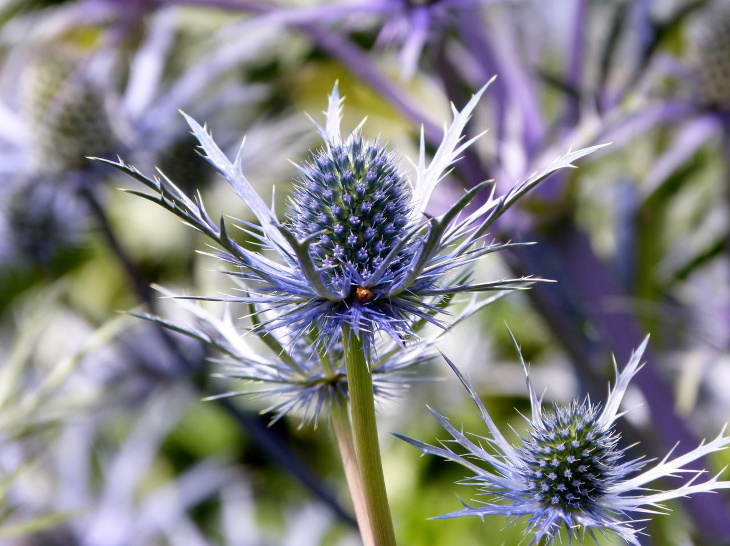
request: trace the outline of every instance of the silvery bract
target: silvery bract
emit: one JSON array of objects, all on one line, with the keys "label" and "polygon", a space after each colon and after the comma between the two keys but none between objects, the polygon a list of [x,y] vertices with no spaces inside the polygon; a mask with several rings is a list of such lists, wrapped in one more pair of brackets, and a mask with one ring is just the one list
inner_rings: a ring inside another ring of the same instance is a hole
[{"label": "silvery bract", "polygon": [[[321,416],[328,417],[333,406],[348,398],[348,382],[342,344],[338,343],[326,351],[319,350],[316,342],[309,333],[295,339],[295,333],[285,328],[272,332],[254,329],[253,333],[269,350],[254,346],[251,336],[242,336],[229,307],[219,316],[176,293],[157,287],[164,296],[175,298],[178,304],[197,319],[193,326],[178,319],[168,320],[150,314],[138,313],[133,314],[204,342],[218,355],[213,362],[220,366],[220,372],[215,375],[241,381],[242,387],[207,398],[209,399],[243,395],[264,399],[269,403],[260,413],[272,414],[272,423],[288,414],[299,418],[301,426],[312,423],[316,426]],[[428,321],[420,320],[413,326],[420,339],[403,347],[391,339],[383,339],[376,347],[377,356],[370,364],[375,399],[380,401],[398,396],[411,382],[419,379],[416,368],[433,360],[439,355],[434,346],[447,330],[439,329],[432,335],[421,334]],[[445,326],[449,329],[503,295],[498,293],[489,298],[478,298],[476,294],[456,314],[448,316]],[[257,318],[265,315],[265,311],[251,304],[251,315],[256,323]]]},{"label": "silvery bract", "polygon": [[[480,500],[476,506],[464,505],[463,509],[440,517],[504,515],[515,520],[524,517],[528,518],[527,533],[532,535],[532,544],[552,544],[564,528],[569,540],[580,534],[595,538],[596,532],[612,531],[632,545],[638,545],[636,521],[631,514],[654,513],[662,510],[661,502],[701,492],[708,492],[730,487],[730,481],[718,481],[719,475],[701,483],[695,483],[702,472],[686,469],[689,463],[730,445],[730,436],[724,436],[725,428],[714,440],[671,460],[671,452],[659,463],[642,472],[647,463],[644,459],[625,460],[625,448],[619,448],[620,435],[615,431],[615,422],[621,415],[619,407],[630,381],[639,370],[641,357],[646,347],[648,338],[632,355],[628,365],[619,374],[603,409],[586,398],[583,402],[574,401],[566,407],[555,406],[552,411],[545,413],[533,387],[523,360],[531,404],[530,431],[518,446],[510,444],[496,426],[471,384],[449,360],[451,366],[477,406],[489,432],[487,437],[466,434],[451,425],[446,417],[432,410],[433,415],[453,438],[436,447],[401,435],[396,435],[425,453],[436,455],[463,465],[474,473],[460,483],[478,486],[486,500]],[[645,487],[652,481],[688,472],[694,476],[679,488],[666,491]],[[458,453],[450,448],[451,444],[464,448]]]}]

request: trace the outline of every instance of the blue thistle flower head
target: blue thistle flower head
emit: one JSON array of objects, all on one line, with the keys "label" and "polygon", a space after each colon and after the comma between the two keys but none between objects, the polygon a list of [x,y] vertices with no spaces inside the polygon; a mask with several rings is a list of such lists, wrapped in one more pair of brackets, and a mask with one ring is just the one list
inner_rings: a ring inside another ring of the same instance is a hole
[{"label": "blue thistle flower head", "polygon": [[[292,232],[300,239],[313,238],[311,254],[317,267],[322,271],[323,281],[332,292],[340,293],[349,285],[350,298],[346,305],[362,305],[364,311],[369,303],[379,301],[378,295],[402,273],[415,250],[414,243],[399,246],[398,242],[408,235],[411,191],[408,181],[396,170],[393,155],[388,153],[376,143],[368,143],[358,135],[344,143],[326,147],[313,154],[311,160],[300,168],[301,175],[291,196],[287,222]],[[371,280],[375,271],[381,267],[392,250],[398,247],[398,251],[387,263],[387,268],[375,282]]]},{"label": "blue thistle flower head", "polygon": [[[642,471],[648,462],[642,459],[625,460],[625,448],[619,447],[620,436],[614,428],[621,402],[630,381],[640,368],[640,360],[649,338],[633,353],[625,369],[618,376],[604,407],[592,403],[588,398],[544,412],[531,382],[523,359],[515,342],[526,376],[531,405],[530,432],[518,445],[511,445],[497,427],[470,383],[451,361],[447,360],[477,406],[489,432],[489,437],[473,436],[486,441],[486,446],[453,426],[445,416],[430,410],[452,438],[436,447],[402,435],[395,435],[427,454],[436,455],[460,464],[473,472],[461,483],[479,486],[482,499],[474,507],[465,503],[463,509],[438,517],[447,518],[503,514],[514,521],[528,518],[527,532],[532,536],[531,544],[553,544],[563,529],[569,542],[579,534],[596,538],[596,533],[613,532],[632,545],[640,545],[632,513],[653,513],[662,509],[661,502],[701,492],[709,492],[730,487],[730,481],[719,481],[719,476],[697,484],[697,479],[702,472],[686,469],[688,464],[710,453],[724,449],[730,444],[730,436],[724,436],[725,429],[714,439],[681,456],[670,458],[671,453],[649,469]],[[644,487],[654,480],[689,472],[694,476],[678,489],[663,491]],[[452,450],[451,445],[458,445],[462,449]]]},{"label": "blue thistle flower head", "polygon": [[526,192],[555,170],[571,166],[571,161],[593,152],[597,146],[566,154],[498,198],[492,193],[475,213],[459,216],[476,195],[491,182],[484,182],[469,190],[439,218],[425,213],[433,191],[459,157],[480,135],[464,142],[461,133],[488,84],[473,97],[462,111],[453,109],[454,118],[431,162],[426,162],[423,132],[415,180],[407,180],[395,166],[394,156],[377,143],[362,138],[360,125],[344,139],[340,131],[342,104],[336,84],[330,97],[324,127],[314,122],[325,143],[299,170],[300,174],[283,222],[261,198],[243,174],[242,153],[231,163],[203,126],[185,116],[210,163],[221,173],[257,217],[259,225],[237,220],[237,225],[258,241],[263,251],[250,251],[231,238],[225,220],[213,221],[199,196],[190,198],[165,176],[149,178],[127,164],[102,160],[124,171],[155,191],[155,195],[133,192],[166,208],[217,243],[216,257],[234,266],[230,273],[246,295],[211,299],[251,303],[279,313],[260,327],[269,332],[282,327],[302,335],[316,333],[317,342],[332,348],[347,329],[361,338],[366,351],[371,352],[375,334],[381,332],[400,342],[413,337],[413,323],[418,320],[442,323],[433,314],[446,311],[438,303],[458,293],[501,291],[528,288],[535,280],[528,277],[481,283],[470,282],[468,266],[481,257],[517,244],[486,244],[488,227]]}]

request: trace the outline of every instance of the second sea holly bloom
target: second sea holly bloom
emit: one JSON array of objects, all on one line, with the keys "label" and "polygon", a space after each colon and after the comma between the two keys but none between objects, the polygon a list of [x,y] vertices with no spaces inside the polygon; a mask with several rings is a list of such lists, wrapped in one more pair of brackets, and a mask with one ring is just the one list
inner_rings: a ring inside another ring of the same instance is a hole
[{"label": "second sea holly bloom", "polygon": [[[704,492],[713,492],[730,488],[730,481],[719,481],[719,475],[703,480],[699,479],[704,472],[687,468],[690,463],[730,446],[725,427],[716,438],[682,455],[672,456],[672,450],[658,463],[651,464],[642,457],[635,459],[627,458],[626,447],[621,447],[616,421],[625,414],[620,407],[631,380],[641,370],[641,358],[648,342],[648,337],[631,356],[629,362],[620,373],[614,361],[616,380],[604,405],[592,403],[589,398],[543,411],[542,398],[537,396],[521,353],[513,338],[525,374],[531,409],[527,434],[512,444],[498,428],[469,380],[463,376],[451,361],[447,361],[476,405],[486,426],[486,435],[467,432],[452,425],[446,417],[431,409],[432,414],[452,437],[434,446],[396,433],[400,438],[422,451],[462,465],[471,473],[459,483],[478,486],[480,497],[474,507],[463,502],[463,508],[438,518],[506,516],[511,524],[522,518],[527,518],[526,535],[531,535],[530,545],[552,545],[565,536],[569,545],[574,538],[589,536],[597,543],[598,534],[614,533],[633,546],[639,546],[638,516],[665,511],[662,502]],[[692,477],[674,489],[655,489],[652,482],[689,473]]]},{"label": "second sea holly bloom", "polygon": [[478,258],[514,245],[486,242],[487,230],[518,198],[555,170],[571,166],[571,162],[595,150],[597,146],[569,153],[499,197],[492,195],[472,214],[461,214],[489,181],[470,189],[442,215],[434,218],[426,212],[432,192],[458,158],[479,136],[464,141],[462,133],[488,83],[459,111],[453,108],[453,121],[445,130],[443,140],[431,161],[426,163],[424,135],[413,181],[399,170],[393,154],[376,141],[364,139],[360,126],[344,137],[340,129],[342,102],[336,85],[330,97],[324,127],[314,123],[325,142],[299,169],[299,177],[290,198],[290,207],[281,221],[244,176],[240,152],[232,163],[201,125],[185,116],[208,161],[221,173],[258,219],[259,225],[241,221],[237,223],[261,244],[260,253],[243,247],[230,237],[225,221],[214,222],[199,198],[190,198],[165,177],[148,178],[124,162],[106,162],[126,172],[155,191],[155,195],[138,194],[165,207],[217,243],[216,257],[235,266],[229,273],[245,291],[244,295],[216,297],[208,299],[253,303],[278,313],[260,326],[268,331],[281,327],[315,336],[321,345],[333,346],[347,329],[361,339],[365,352],[370,353],[375,335],[380,332],[399,342],[412,337],[414,320],[440,321],[433,314],[445,311],[439,304],[444,297],[467,292],[503,291],[528,287],[535,280],[528,277],[475,284],[464,271]]}]

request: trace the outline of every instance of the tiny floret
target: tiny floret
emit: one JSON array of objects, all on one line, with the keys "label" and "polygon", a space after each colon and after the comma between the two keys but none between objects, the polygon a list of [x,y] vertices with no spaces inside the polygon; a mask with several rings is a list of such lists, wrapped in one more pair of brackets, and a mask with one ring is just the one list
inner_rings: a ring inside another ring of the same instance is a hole
[{"label": "tiny floret", "polygon": [[[461,464],[473,472],[463,483],[479,486],[483,498],[476,507],[465,504],[463,509],[440,517],[506,515],[514,521],[524,517],[528,519],[527,532],[532,538],[531,544],[553,544],[564,530],[569,542],[578,535],[588,535],[595,539],[597,533],[613,532],[632,545],[639,545],[633,513],[652,513],[662,510],[661,502],[701,492],[709,492],[730,487],[730,481],[720,481],[718,476],[697,484],[701,472],[685,469],[688,464],[710,453],[724,449],[730,444],[730,437],[721,432],[716,439],[680,456],[670,459],[671,452],[659,463],[646,470],[647,461],[640,459],[626,460],[624,448],[619,447],[620,437],[615,428],[619,407],[629,382],[640,369],[640,361],[648,339],[634,353],[625,369],[620,373],[604,407],[592,404],[588,399],[544,412],[541,399],[537,397],[523,361],[531,404],[530,431],[517,446],[510,444],[499,430],[471,385],[451,361],[447,361],[475,402],[488,429],[487,448],[450,424],[447,418],[431,410],[438,421],[452,435],[452,440],[434,446],[400,435],[396,435],[425,453],[436,455]],[[680,473],[690,473],[694,477],[676,489],[662,491],[645,486],[652,481]],[[452,444],[460,445],[464,453],[450,449]]]}]

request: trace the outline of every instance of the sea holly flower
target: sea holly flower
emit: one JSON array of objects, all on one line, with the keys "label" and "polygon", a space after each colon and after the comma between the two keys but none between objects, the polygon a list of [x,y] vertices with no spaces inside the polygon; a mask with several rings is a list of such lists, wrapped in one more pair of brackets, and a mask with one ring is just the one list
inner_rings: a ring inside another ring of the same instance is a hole
[{"label": "sea holly flower", "polygon": [[[537,396],[518,346],[514,342],[525,372],[531,405],[530,432],[516,445],[511,445],[497,427],[471,384],[451,361],[447,360],[477,406],[490,434],[486,437],[467,434],[451,425],[447,418],[428,408],[452,438],[434,446],[397,434],[401,438],[426,454],[436,455],[462,465],[474,473],[460,483],[478,486],[485,499],[474,507],[464,503],[464,509],[438,517],[447,518],[502,514],[514,520],[528,518],[527,533],[532,535],[532,544],[553,544],[563,528],[571,541],[578,533],[596,538],[596,533],[613,532],[632,545],[640,545],[632,513],[657,513],[662,511],[661,502],[701,492],[710,492],[730,487],[730,481],[719,481],[719,475],[697,484],[701,472],[685,469],[688,464],[709,454],[726,448],[730,443],[724,428],[716,438],[683,455],[671,458],[671,452],[660,462],[643,471],[648,462],[641,458],[626,461],[626,448],[619,447],[620,435],[615,429],[615,421],[623,415],[619,408],[630,381],[640,369],[640,361],[648,341],[648,337],[633,354],[624,370],[619,373],[615,364],[617,378],[604,407],[592,403],[589,398],[543,412],[542,399]],[[678,488],[664,491],[646,487],[649,483],[681,473],[693,474],[692,478]],[[450,445],[458,445],[466,451],[452,449]]]},{"label": "sea holly flower", "polygon": [[259,225],[237,220],[238,226],[259,242],[261,252],[250,250],[234,241],[224,220],[216,223],[206,210],[200,197],[190,198],[165,176],[148,178],[126,163],[101,160],[127,173],[155,191],[155,195],[131,192],[161,205],[213,240],[220,247],[213,255],[236,268],[228,272],[245,291],[244,295],[203,298],[260,305],[279,313],[259,327],[268,331],[283,327],[295,330],[294,338],[315,332],[318,343],[332,347],[347,329],[361,339],[365,351],[370,356],[375,334],[381,332],[400,342],[413,336],[413,322],[419,319],[441,324],[432,314],[446,311],[438,306],[442,298],[461,293],[502,291],[528,288],[536,279],[527,277],[474,284],[462,271],[480,257],[517,245],[486,242],[488,228],[525,193],[552,172],[597,149],[598,145],[564,155],[499,198],[492,193],[483,205],[470,214],[459,217],[476,195],[491,183],[485,181],[466,192],[450,209],[436,218],[426,212],[432,192],[458,158],[479,136],[463,141],[462,132],[488,83],[459,111],[453,108],[454,118],[432,160],[427,165],[422,132],[420,156],[415,166],[415,180],[411,182],[399,170],[392,155],[378,142],[364,139],[360,126],[343,138],[340,128],[342,104],[336,84],[330,97],[324,126],[314,123],[325,143],[299,169],[299,174],[285,219],[281,221],[244,176],[241,151],[231,163],[203,126],[185,116],[208,161],[220,172],[258,219]]}]

